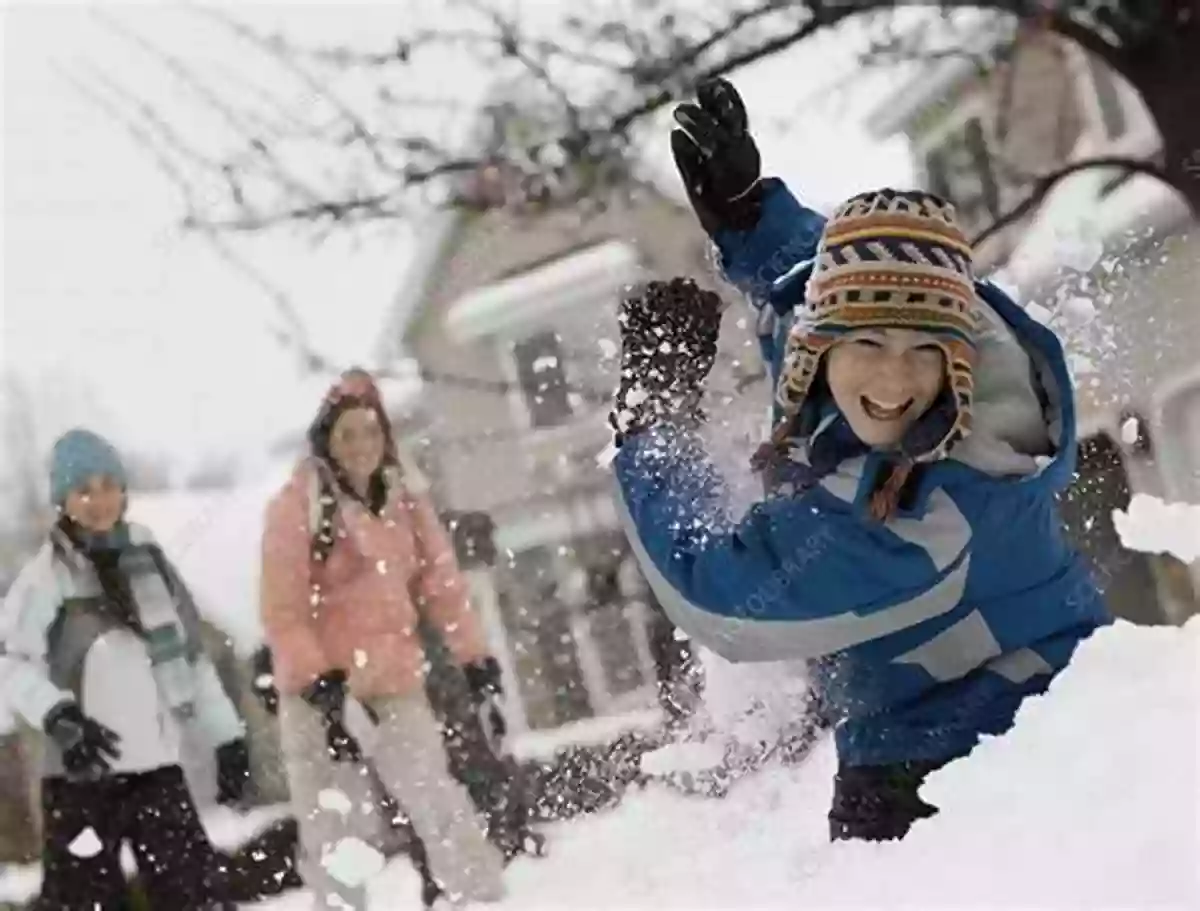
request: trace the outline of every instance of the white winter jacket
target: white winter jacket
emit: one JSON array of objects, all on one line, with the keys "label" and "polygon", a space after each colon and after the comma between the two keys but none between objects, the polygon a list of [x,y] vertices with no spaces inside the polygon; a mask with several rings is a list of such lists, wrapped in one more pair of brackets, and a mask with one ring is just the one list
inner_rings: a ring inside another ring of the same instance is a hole
[{"label": "white winter jacket", "polygon": [[[93,566],[58,529],[16,579],[0,610],[0,710],[10,711],[41,731],[47,712],[65,699],[76,699],[83,712],[120,735],[121,757],[112,763],[114,772],[144,771],[181,762],[184,744],[199,741],[213,748],[243,735],[244,727],[202,646],[198,613],[186,586],[147,528],[130,524],[131,542],[118,563],[129,582],[144,631],[134,631],[104,609],[104,596]],[[43,775],[61,774],[61,757],[52,743],[47,746]]]}]

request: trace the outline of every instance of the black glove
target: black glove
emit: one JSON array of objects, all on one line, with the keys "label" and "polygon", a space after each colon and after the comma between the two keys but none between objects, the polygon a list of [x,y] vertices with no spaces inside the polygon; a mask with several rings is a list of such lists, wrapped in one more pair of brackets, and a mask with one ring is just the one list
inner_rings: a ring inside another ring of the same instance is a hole
[{"label": "black glove", "polygon": [[253,675],[251,687],[254,694],[262,703],[266,711],[273,716],[277,714],[278,710],[279,696],[273,673],[273,659],[269,648],[264,645],[257,650],[253,658]]},{"label": "black glove", "polygon": [[719,78],[701,83],[697,89],[697,104],[683,103],[675,108],[674,117],[679,126],[671,134],[672,152],[692,205],[705,231],[712,237],[721,228],[743,231],[751,229],[757,224],[761,213],[761,155],[748,130],[748,118],[742,99],[731,83]]},{"label": "black glove", "polygon": [[700,421],[699,402],[704,382],[714,363],[723,305],[719,295],[700,288],[691,278],[674,278],[668,282],[654,281],[624,297],[619,318],[622,343],[621,377],[615,409],[609,417],[619,446],[624,436],[647,427],[666,417],[684,421]]},{"label": "black glove", "polygon": [[490,656],[465,665],[463,669],[473,695],[478,699],[493,695],[501,695],[503,691],[501,668],[494,657]]},{"label": "black glove", "polygon": [[344,711],[346,676],[344,670],[330,670],[315,680],[301,693],[302,698],[321,713],[326,731],[326,745],[328,754],[335,762],[358,762],[362,760],[361,748],[357,741],[344,727]]},{"label": "black glove", "polygon": [[112,770],[110,761],[120,757],[119,736],[108,728],[85,715],[74,701],[66,700],[50,710],[44,721],[43,729],[61,751],[64,765],[69,777],[96,778]]},{"label": "black glove", "polygon": [[491,741],[499,740],[507,734],[507,725],[498,699],[503,695],[502,675],[500,666],[495,658],[491,656],[466,665],[463,669],[485,732]]},{"label": "black glove", "polygon": [[248,747],[244,738],[238,738],[218,746],[216,753],[218,794],[216,802],[220,805],[238,804],[242,799],[245,787],[250,777],[250,757]]}]

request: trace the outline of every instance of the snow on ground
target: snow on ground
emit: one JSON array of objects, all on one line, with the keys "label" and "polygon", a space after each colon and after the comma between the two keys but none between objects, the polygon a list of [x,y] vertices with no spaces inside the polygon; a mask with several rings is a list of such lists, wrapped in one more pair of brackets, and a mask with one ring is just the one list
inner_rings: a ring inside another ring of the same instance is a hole
[{"label": "snow on ground", "polygon": [[[288,814],[288,807],[277,806],[255,809],[245,813],[222,807],[213,807],[202,812],[204,825],[213,843],[226,850],[233,850],[275,821]],[[38,864],[21,865],[0,865],[0,906],[7,902],[20,903],[30,901],[41,887],[41,870]],[[86,827],[71,843],[69,850],[78,857],[94,856],[100,850],[99,838],[91,827]],[[131,874],[136,868],[132,853],[127,847],[122,853],[123,866]]]},{"label": "snow on ground", "polygon": [[[510,895],[495,911],[540,911],[544,909],[802,908],[1009,909],[1200,909],[1200,617],[1181,627],[1137,627],[1121,622],[1092,636],[1046,697],[1028,700],[1009,735],[988,740],[972,756],[930,776],[923,796],[942,808],[942,815],[918,825],[901,844],[828,844],[825,824],[835,760],[828,740],[799,769],[771,768],[740,781],[725,800],[689,798],[653,784],[610,812],[549,827],[550,858],[516,860],[506,873]],[[394,860],[370,883],[375,911],[418,909],[419,883],[407,859]],[[269,812],[250,820],[228,812],[209,816],[208,826],[224,844],[245,836],[271,818]],[[309,911],[310,897],[299,891],[257,905],[266,911]],[[19,867],[0,875],[0,901],[22,882],[28,895],[37,873]]]},{"label": "snow on ground", "polygon": [[[544,909],[819,908],[1005,909],[1200,908],[1200,621],[1198,617],[1184,627],[1136,627],[1122,622],[1093,636],[1045,697],[1027,701],[1011,734],[986,741],[972,756],[931,776],[924,793],[943,813],[915,828],[905,842],[888,844],[828,844],[825,820],[835,760],[828,740],[801,769],[773,768],[740,781],[724,801],[685,797],[653,785],[610,812],[549,827],[550,858],[516,860],[507,873],[510,895],[496,911]],[[418,882],[406,860],[392,862],[371,885],[377,909],[417,908]],[[263,906],[271,911],[308,909],[308,896],[292,893]]]}]

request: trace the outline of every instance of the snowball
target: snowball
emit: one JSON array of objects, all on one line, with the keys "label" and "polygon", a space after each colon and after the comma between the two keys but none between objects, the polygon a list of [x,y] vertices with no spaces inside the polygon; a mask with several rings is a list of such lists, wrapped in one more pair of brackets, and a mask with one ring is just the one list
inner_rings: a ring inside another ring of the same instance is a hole
[{"label": "snowball", "polygon": [[364,841],[354,836],[350,836],[340,840],[331,851],[324,851],[322,858],[322,865],[331,877],[341,883],[352,888],[363,885],[382,870],[385,862],[382,854]]},{"label": "snowball", "polygon": [[605,448],[596,455],[595,462],[598,467],[606,468],[610,465],[617,455],[618,449],[615,444],[610,442]]},{"label": "snowball", "polygon": [[639,386],[629,390],[626,396],[625,402],[628,407],[632,408],[647,401],[649,397],[648,391]]},{"label": "snowball", "polygon": [[1102,258],[1104,253],[1103,244],[1096,238],[1079,234],[1060,238],[1055,248],[1056,259],[1065,267],[1081,272],[1087,272],[1094,268]]},{"label": "snowball", "polygon": [[387,569],[387,562],[381,559],[377,561],[376,567],[377,571],[380,575],[386,575],[388,570]]},{"label": "snowball", "polygon": [[596,341],[601,352],[602,357],[607,358],[612,358],[616,357],[619,351],[618,345],[610,339],[606,338],[601,338]]},{"label": "snowball", "polygon": [[1136,494],[1131,499],[1128,511],[1113,510],[1114,524],[1124,546],[1132,550],[1150,553],[1169,553],[1188,564],[1200,558],[1200,505],[1185,503],[1167,503],[1156,497],[1144,494]]},{"label": "snowball", "polygon": [[1045,307],[1037,303],[1031,302],[1025,308],[1025,312],[1034,320],[1045,325],[1052,319],[1053,315],[1051,311]]},{"label": "snowball", "polygon": [[69,852],[74,856],[81,858],[91,858],[97,856],[101,851],[103,846],[93,827],[89,826],[82,830],[68,846]]},{"label": "snowball", "polygon": [[1092,321],[1096,316],[1097,308],[1091,299],[1083,296],[1076,295],[1068,298],[1062,302],[1062,312],[1067,318],[1079,323],[1086,323]]},{"label": "snowball", "polygon": [[355,648],[353,654],[353,660],[356,668],[360,669],[366,666],[368,662],[368,657],[365,650]]},{"label": "snowball", "polygon": [[1083,354],[1075,353],[1068,353],[1068,367],[1073,376],[1083,376],[1098,373],[1098,368],[1096,362],[1091,358]]},{"label": "snowball", "polygon": [[1120,433],[1121,438],[1124,443],[1129,446],[1133,446],[1138,442],[1139,436],[1139,420],[1135,417],[1131,416],[1125,420],[1121,426]]},{"label": "snowball", "polygon": [[320,791],[317,798],[318,806],[322,809],[345,815],[349,814],[352,808],[352,801],[341,791],[334,788],[327,788]]}]

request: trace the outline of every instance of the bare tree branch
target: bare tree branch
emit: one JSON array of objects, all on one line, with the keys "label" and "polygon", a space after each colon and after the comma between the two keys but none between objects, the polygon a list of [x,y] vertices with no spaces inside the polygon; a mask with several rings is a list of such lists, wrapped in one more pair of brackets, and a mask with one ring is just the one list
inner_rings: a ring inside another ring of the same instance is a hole
[{"label": "bare tree branch", "polygon": [[1075,161],[1037,178],[1028,196],[1020,203],[999,217],[972,239],[972,244],[976,246],[1033,213],[1041,204],[1049,192],[1061,181],[1075,174],[1096,168],[1117,169],[1127,173],[1139,173],[1159,179],[1169,185],[1171,182],[1160,165],[1154,161],[1120,156],[1100,156]]},{"label": "bare tree branch", "polygon": [[[321,103],[310,110],[288,104],[285,94],[233,73],[234,92],[225,93],[215,77],[148,43],[106,15],[108,27],[159,64],[190,97],[229,130],[228,153],[206,153],[191,144],[171,116],[97,70],[87,80],[106,94],[107,111],[135,136],[181,193],[185,227],[198,231],[224,260],[270,298],[283,324],[276,335],[312,365],[330,366],[310,345],[289,301],[220,237],[297,225],[318,234],[407,217],[420,193],[438,204],[494,205],[492,197],[471,191],[481,175],[499,175],[505,205],[573,204],[606,196],[617,181],[627,188],[636,182],[632,128],[709,77],[722,76],[764,60],[860,13],[881,13],[869,44],[859,55],[859,71],[908,60],[968,59],[984,74],[1013,54],[1024,39],[1048,29],[1099,55],[1140,86],[1162,91],[1172,83],[1153,68],[1159,50],[1187,44],[1183,14],[1200,0],[1168,0],[1151,10],[1129,0],[929,0],[921,5],[948,12],[914,28],[887,15],[905,5],[891,0],[723,0],[693,5],[671,0],[636,0],[577,6],[554,28],[538,31],[493,0],[463,0],[445,27],[404,29],[388,46],[370,52],[343,47],[303,48],[278,35],[257,32],[227,12],[193,6],[194,15],[215,23]],[[489,111],[491,137],[473,146],[455,145],[434,135],[438,114],[464,113],[464,103],[396,88],[418,72],[418,57],[464,47],[501,81],[519,77],[536,90],[536,99],[515,97]],[[999,162],[1009,183],[1030,189],[1020,203],[978,234],[978,244],[1031,214],[1060,180],[1095,166],[1148,174],[1175,186],[1200,206],[1200,191],[1183,150],[1200,148],[1200,130],[1191,145],[1178,123],[1159,124],[1169,131],[1163,163],[1098,157],[1032,176]],[[952,11],[978,6],[1015,17],[1012,37],[1000,27],[992,43],[945,35]],[[300,160],[315,149],[329,159],[330,165],[314,174]],[[364,75],[374,79],[365,102],[351,96]],[[1155,111],[1196,110],[1188,101],[1165,105],[1148,102]],[[1179,51],[1171,63],[1188,77],[1189,56]],[[428,377],[429,382],[481,383],[470,378]],[[575,389],[581,396],[607,399],[608,393]],[[508,384],[491,384],[491,392],[511,392]],[[348,87],[341,79],[349,73],[360,78]]]},{"label": "bare tree branch", "polygon": [[[194,7],[195,14],[216,23],[275,64],[328,105],[336,116],[324,123],[280,105],[274,122],[224,100],[175,57],[159,53],[160,62],[249,145],[200,169],[225,187],[225,204],[190,213],[189,224],[247,233],[295,223],[325,231],[408,214],[417,191],[453,203],[461,194],[443,190],[488,165],[506,170],[515,182],[572,204],[595,193],[599,183],[631,170],[621,163],[633,154],[629,129],[704,78],[727,74],[778,53],[854,15],[899,9],[895,0],[726,0],[695,9],[667,1],[576,8],[554,29],[536,32],[491,0],[463,0],[461,15],[444,27],[407,29],[389,47],[369,53],[343,47],[299,48],[282,36],[262,34],[220,10]],[[554,101],[554,111],[543,111],[532,139],[509,133],[508,124],[498,123],[498,145],[452,150],[421,129],[396,135],[379,116],[404,122],[421,107],[434,112],[444,102],[394,93],[381,74],[410,72],[418,52],[464,46],[481,59],[520,66]],[[984,4],[955,0],[929,0],[924,5],[949,11],[979,6],[1015,16],[1029,30],[1049,29],[1073,39],[1128,72],[1130,63],[1191,0],[1170,0],[1167,12],[1143,11],[1127,0],[998,0]],[[930,27],[904,28],[880,35],[861,55],[862,68],[919,56],[935,59],[966,55],[984,70],[1005,59],[1005,46],[979,51],[953,41],[930,46]],[[343,97],[336,86],[339,72],[369,67],[381,73],[376,99],[384,112],[377,117]],[[325,147],[336,162],[328,178],[315,182],[285,168],[286,149],[298,141]],[[592,102],[578,102],[572,82],[586,72]],[[1163,173],[1177,185],[1183,177],[1176,167]],[[567,156],[566,162],[544,154],[551,146]],[[365,162],[351,153],[357,147],[367,155]],[[270,107],[270,92],[256,95]]]}]

